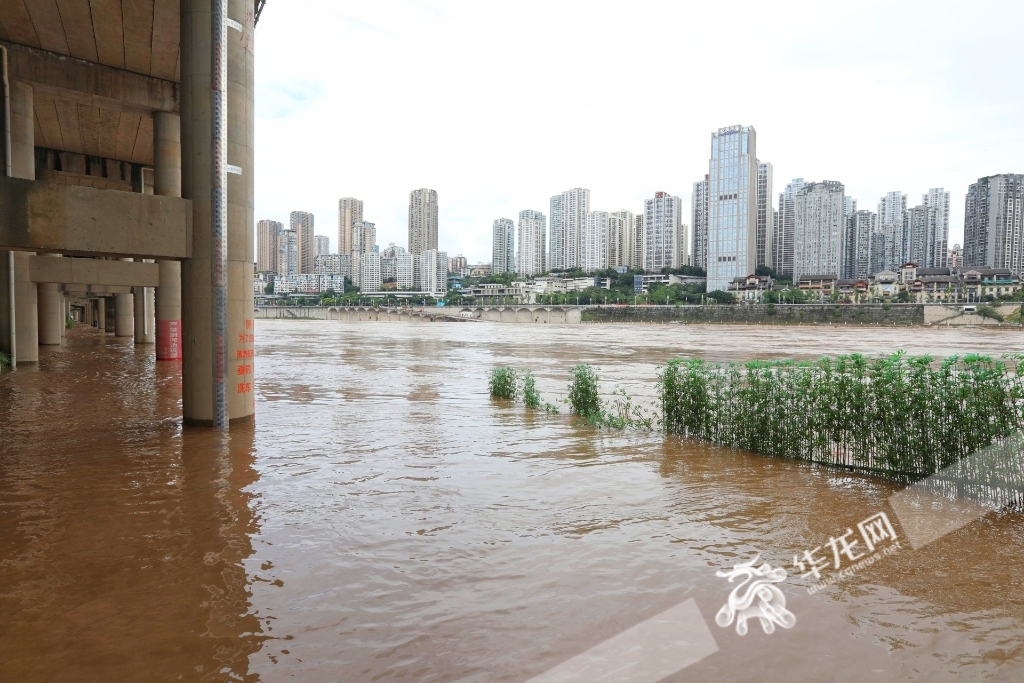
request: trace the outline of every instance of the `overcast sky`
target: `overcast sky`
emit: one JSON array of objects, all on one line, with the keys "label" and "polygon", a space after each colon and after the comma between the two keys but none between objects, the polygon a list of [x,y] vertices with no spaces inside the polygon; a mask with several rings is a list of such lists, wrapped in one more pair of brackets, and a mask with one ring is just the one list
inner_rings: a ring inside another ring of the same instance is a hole
[{"label": "overcast sky", "polygon": [[376,223],[378,243],[407,246],[408,191],[426,186],[439,192],[439,248],[475,261],[490,262],[492,220],[530,208],[549,213],[549,196],[573,187],[590,188],[592,210],[642,210],[644,200],[660,189],[682,197],[688,218],[692,184],[707,172],[712,130],[741,123],[756,128],[758,157],[774,164],[774,199],[791,178],[840,180],[862,208],[874,210],[885,191],[902,190],[913,207],[930,187],[952,191],[950,245],[962,240],[965,191],[979,176],[1024,171],[1024,2],[880,2],[619,2],[383,0],[269,0],[256,31],[256,217],[285,221],[292,209],[314,212],[316,233],[328,235],[337,249],[337,199],[346,195],[363,199],[365,219]]}]

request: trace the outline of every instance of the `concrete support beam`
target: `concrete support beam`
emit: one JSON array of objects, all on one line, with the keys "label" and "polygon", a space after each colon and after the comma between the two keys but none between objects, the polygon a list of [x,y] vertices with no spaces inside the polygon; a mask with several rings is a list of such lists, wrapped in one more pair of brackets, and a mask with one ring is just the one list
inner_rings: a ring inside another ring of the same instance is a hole
[{"label": "concrete support beam", "polygon": [[177,84],[173,82],[6,41],[0,41],[8,49],[10,78],[30,83],[39,95],[99,108],[127,111],[148,115],[155,110],[177,111],[179,107]]},{"label": "concrete support beam", "polygon": [[106,333],[106,298],[100,298],[96,300],[96,311],[97,327],[100,332],[104,334]]},{"label": "concrete support beam", "polygon": [[30,280],[39,283],[60,283],[70,288],[77,285],[132,287],[153,287],[159,284],[159,265],[150,263],[81,258],[67,258],[55,259],[44,256],[33,256],[29,258],[30,268]]},{"label": "concrete support beam", "polygon": [[[180,360],[182,356],[181,268],[180,261],[163,260],[158,262],[160,279],[156,292],[156,360]],[[181,197],[181,130],[180,115],[168,112],[154,112],[154,193],[161,196]]]},{"label": "concrete support beam", "polygon": [[66,294],[77,296],[103,296],[115,294],[133,293],[133,287],[125,286],[90,285],[70,284],[62,284],[59,289]]},{"label": "concrete support beam", "polygon": [[[181,47],[182,195],[193,202],[193,248],[191,257],[182,263],[182,317],[184,330],[183,395],[184,419],[190,423],[211,424],[213,419],[213,394],[214,362],[212,328],[212,167],[211,163],[212,113],[211,100],[212,0],[181,0]],[[229,0],[228,16],[243,25],[243,32],[228,29],[227,51],[228,63],[227,107],[228,123],[228,163],[241,168],[241,175],[229,174],[227,189],[228,308],[227,339],[228,413],[231,421],[249,418],[254,414],[252,349],[254,300],[252,287],[254,166],[253,29],[251,5],[245,0]]]},{"label": "concrete support beam", "polygon": [[[112,256],[127,255],[148,258],[185,258],[191,254],[191,230],[192,212],[190,202],[179,198],[98,189],[14,178],[0,177],[0,214],[5,218],[0,223],[0,249],[11,248],[18,250],[59,252],[70,255]],[[19,155],[19,169],[26,166],[24,155]],[[34,155],[30,153],[31,171],[34,177]]]}]

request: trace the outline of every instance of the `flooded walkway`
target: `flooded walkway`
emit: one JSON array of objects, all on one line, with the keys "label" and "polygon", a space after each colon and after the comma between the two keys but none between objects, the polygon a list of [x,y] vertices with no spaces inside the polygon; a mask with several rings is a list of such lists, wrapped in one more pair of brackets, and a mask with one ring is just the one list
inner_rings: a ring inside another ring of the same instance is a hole
[{"label": "flooded walkway", "polygon": [[[815,356],[847,352],[1000,353],[1019,349],[1019,334],[985,330],[659,326],[537,326],[259,321],[257,327],[257,416],[225,441],[205,430],[181,430],[178,368],[153,361],[152,350],[86,330],[71,331],[66,347],[43,349],[40,366],[0,377],[0,681],[524,681],[679,603],[693,597],[720,650],[665,681],[870,681],[1021,680],[1024,676],[1024,517],[1014,513],[991,515],[916,552],[908,547],[815,596],[792,567],[792,558],[887,508],[886,498],[898,487],[870,478],[646,433],[595,431],[565,414],[551,415],[489,400],[486,374],[497,364],[533,369],[545,401],[565,396],[565,370],[577,362],[593,363],[607,393],[620,385],[644,402],[654,402],[656,369],[671,357],[698,356],[716,360]],[[791,572],[781,587],[797,623],[767,636],[755,622],[745,637],[713,623],[732,586],[714,573],[757,556]]]}]

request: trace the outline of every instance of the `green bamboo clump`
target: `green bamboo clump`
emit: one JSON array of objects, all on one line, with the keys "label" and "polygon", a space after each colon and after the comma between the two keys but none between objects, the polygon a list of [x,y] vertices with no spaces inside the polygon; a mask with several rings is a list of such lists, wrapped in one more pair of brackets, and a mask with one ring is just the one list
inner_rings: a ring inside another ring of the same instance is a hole
[{"label": "green bamboo clump", "polygon": [[632,398],[623,388],[613,392],[614,400],[610,403],[601,399],[599,389],[599,378],[591,366],[582,364],[570,367],[569,376],[568,397],[566,401],[570,406],[570,411],[582,417],[593,426],[620,429],[635,428],[651,430],[655,422],[655,416],[640,405],[634,403]]},{"label": "green bamboo clump", "polygon": [[8,355],[0,351],[0,371],[10,366],[10,359]]},{"label": "green bamboo clump", "polygon": [[532,409],[542,409],[550,413],[559,413],[558,407],[550,402],[542,402],[539,391],[537,390],[535,377],[530,370],[526,370],[521,373],[511,367],[500,367],[492,369],[489,380],[489,390],[491,397],[515,401],[521,398],[525,406]]},{"label": "green bamboo clump", "polygon": [[869,469],[895,478],[920,479],[1024,428],[1024,355],[1005,356],[1001,361],[980,355],[954,356],[937,363],[930,356],[910,357],[901,352],[887,357],[869,358],[856,354],[808,362],[762,361],[723,365],[696,360],[672,360],[659,376],[659,388],[665,428],[668,432],[765,454],[834,465]]},{"label": "green bamboo clump", "polygon": [[490,376],[489,387],[491,397],[495,398],[511,400],[516,400],[519,394],[517,373],[515,369],[511,367],[499,367],[493,369]]},{"label": "green bamboo clump", "polygon": [[537,408],[541,407],[541,402],[540,395],[535,386],[535,379],[531,371],[528,370],[524,372],[522,379],[522,393],[524,405],[529,408]]}]

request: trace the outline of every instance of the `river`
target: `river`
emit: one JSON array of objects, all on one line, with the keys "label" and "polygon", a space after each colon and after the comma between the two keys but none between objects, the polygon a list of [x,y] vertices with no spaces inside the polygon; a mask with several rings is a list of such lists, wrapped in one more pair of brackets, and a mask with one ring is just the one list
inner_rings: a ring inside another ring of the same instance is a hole
[{"label": "river", "polygon": [[[154,361],[153,350],[84,329],[72,331],[65,347],[42,349],[40,366],[0,375],[0,681],[482,681],[524,682],[683,601],[693,599],[719,649],[665,681],[1018,681],[1024,679],[1024,516],[1014,512],[994,513],[917,551],[906,547],[813,596],[792,565],[793,556],[826,542],[887,507],[886,498],[900,487],[870,477],[636,431],[595,430],[568,415],[531,411],[488,398],[487,373],[497,364],[532,369],[544,400],[564,398],[568,366],[593,363],[605,392],[622,386],[643,404],[655,401],[657,367],[673,356],[729,360],[886,352],[999,354],[1019,348],[1019,334],[983,329],[710,326],[508,325],[493,323],[352,323],[262,320],[257,322],[257,418],[224,439],[205,429],[181,429],[179,365]],[[766,635],[755,620],[745,637],[713,623],[732,586],[714,572],[755,558],[791,573],[780,585],[797,624]]]}]

